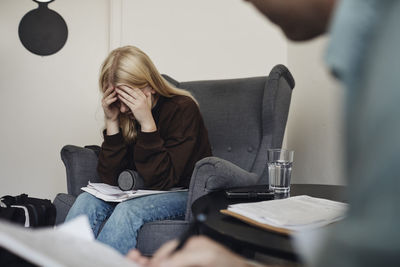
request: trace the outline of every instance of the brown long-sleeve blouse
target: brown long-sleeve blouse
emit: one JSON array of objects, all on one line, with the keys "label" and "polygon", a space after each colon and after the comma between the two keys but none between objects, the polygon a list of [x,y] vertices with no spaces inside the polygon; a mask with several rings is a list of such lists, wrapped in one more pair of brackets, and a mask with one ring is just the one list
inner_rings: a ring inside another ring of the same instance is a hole
[{"label": "brown long-sleeve blouse", "polygon": [[117,134],[108,136],[104,133],[104,140],[99,157],[97,170],[102,181],[107,184],[116,185],[118,176],[124,169],[134,169],[142,176],[146,187],[150,189],[168,189],[172,187],[179,186],[188,187],[193,169],[196,162],[205,157],[211,156],[211,149],[206,128],[197,105],[190,97],[184,96],[176,96],[169,98],[160,96],[155,107],[151,110],[157,127],[157,131],[149,133],[141,132],[139,128],[135,144],[128,145],[124,140],[121,131]]}]

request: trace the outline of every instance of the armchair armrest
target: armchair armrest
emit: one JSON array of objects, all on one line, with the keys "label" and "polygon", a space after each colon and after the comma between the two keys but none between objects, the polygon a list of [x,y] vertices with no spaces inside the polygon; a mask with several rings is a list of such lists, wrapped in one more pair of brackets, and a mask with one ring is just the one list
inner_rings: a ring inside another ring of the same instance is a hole
[{"label": "armchair armrest", "polygon": [[186,213],[186,220],[192,221],[191,207],[194,201],[200,197],[210,192],[232,187],[248,186],[256,184],[259,180],[259,174],[249,172],[226,160],[216,157],[207,157],[197,162],[192,175],[189,190],[188,201]]},{"label": "armchair armrest", "polygon": [[89,180],[93,182],[99,182],[100,180],[97,173],[98,152],[98,147],[94,146],[82,147],[71,145],[67,145],[62,148],[61,153],[61,157],[66,169],[67,183],[67,187],[68,193],[76,197],[80,194],[81,190],[80,188],[87,185]]}]

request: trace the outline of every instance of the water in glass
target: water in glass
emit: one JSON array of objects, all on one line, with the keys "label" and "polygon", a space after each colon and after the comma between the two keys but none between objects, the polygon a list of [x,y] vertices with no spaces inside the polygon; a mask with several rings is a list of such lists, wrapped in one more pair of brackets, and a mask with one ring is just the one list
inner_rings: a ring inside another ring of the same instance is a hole
[{"label": "water in glass", "polygon": [[292,168],[292,162],[282,161],[277,160],[279,161],[272,162],[268,162],[269,180],[270,185],[270,189],[272,189],[277,193],[288,193],[290,190],[290,183]]}]

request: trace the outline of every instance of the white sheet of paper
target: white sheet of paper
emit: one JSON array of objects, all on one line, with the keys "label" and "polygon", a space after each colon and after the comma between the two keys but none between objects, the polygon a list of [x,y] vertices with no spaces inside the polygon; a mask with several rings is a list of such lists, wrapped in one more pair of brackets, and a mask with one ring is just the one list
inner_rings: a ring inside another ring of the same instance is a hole
[{"label": "white sheet of paper", "polygon": [[[108,267],[112,266],[125,267],[137,267],[138,265],[127,259],[117,251],[106,245],[94,240],[87,236],[88,229],[88,225],[87,219],[78,218],[56,228],[47,228],[35,229],[27,228],[4,221],[0,221],[0,246],[39,266],[64,267],[86,266],[91,267]],[[74,231],[87,228],[84,230],[80,230],[80,233],[84,233],[82,237],[77,234],[71,235],[69,231]]]},{"label": "white sheet of paper", "polygon": [[101,193],[109,195],[116,195],[133,194],[137,191],[131,190],[127,191],[123,191],[117,186],[113,186],[103,183],[93,183],[89,182],[87,187],[92,188],[100,192]]},{"label": "white sheet of paper", "polygon": [[122,202],[130,199],[139,197],[147,195],[155,194],[168,193],[178,191],[187,191],[187,189],[175,188],[167,191],[153,190],[137,190],[123,191],[116,186],[112,186],[104,183],[93,183],[89,182],[88,186],[80,188],[83,190],[93,195],[98,198],[108,202]]},{"label": "white sheet of paper", "polygon": [[56,231],[60,233],[64,233],[79,238],[84,239],[88,241],[92,241],[96,239],[95,238],[92,230],[89,223],[87,216],[83,215],[81,215],[66,223],[61,224],[55,227]]}]

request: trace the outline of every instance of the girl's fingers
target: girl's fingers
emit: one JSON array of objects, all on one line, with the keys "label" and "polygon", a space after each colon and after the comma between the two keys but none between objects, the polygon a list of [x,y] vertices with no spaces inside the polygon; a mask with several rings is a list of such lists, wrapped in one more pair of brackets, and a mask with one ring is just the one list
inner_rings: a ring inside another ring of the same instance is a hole
[{"label": "girl's fingers", "polygon": [[105,102],[105,104],[108,106],[117,101],[119,99],[117,97],[113,97],[115,98],[107,99]]},{"label": "girl's fingers", "polygon": [[107,88],[107,89],[104,93],[104,97],[106,97],[112,93],[115,92],[115,88],[114,87],[111,87]]},{"label": "girl's fingers", "polygon": [[136,99],[143,98],[145,98],[145,95],[140,89],[136,88],[132,88],[125,86],[121,86],[116,89],[118,93],[121,91],[126,93],[127,94]]},{"label": "girl's fingers", "polygon": [[123,97],[119,95],[118,94],[118,99],[128,107],[130,108],[130,107],[134,104]]},{"label": "girl's fingers", "polygon": [[135,98],[133,97],[129,94],[122,90],[118,90],[117,88],[117,91],[116,91],[119,97],[121,97],[131,102],[134,101]]},{"label": "girl's fingers", "polygon": [[103,105],[104,105],[108,106],[113,103],[118,99],[117,96],[116,92],[114,90],[114,92],[107,96],[103,97],[103,101],[102,99]]},{"label": "girl's fingers", "polygon": [[117,93],[115,90],[114,91],[107,95],[105,95],[103,96],[103,100],[105,100],[116,97]]}]

